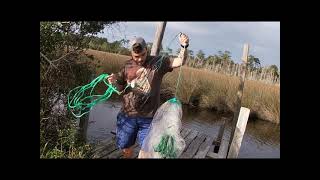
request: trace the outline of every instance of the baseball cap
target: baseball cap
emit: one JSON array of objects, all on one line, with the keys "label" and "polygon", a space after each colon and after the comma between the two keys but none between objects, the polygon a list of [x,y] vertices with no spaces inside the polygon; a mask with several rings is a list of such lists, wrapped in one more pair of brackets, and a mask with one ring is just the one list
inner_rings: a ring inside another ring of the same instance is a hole
[{"label": "baseball cap", "polygon": [[132,52],[134,45],[135,47],[139,46],[143,49],[147,47],[147,45],[145,41],[142,37],[137,37],[133,38],[130,42],[130,49]]}]

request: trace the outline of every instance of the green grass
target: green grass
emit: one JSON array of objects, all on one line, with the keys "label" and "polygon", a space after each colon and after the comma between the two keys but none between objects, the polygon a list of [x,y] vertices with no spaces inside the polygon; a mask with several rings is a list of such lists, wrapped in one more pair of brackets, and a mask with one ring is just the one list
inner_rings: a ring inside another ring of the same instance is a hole
[{"label": "green grass", "polygon": [[46,138],[45,137],[45,132],[41,131],[40,134],[40,141],[41,139],[40,146],[40,158],[47,159],[60,159],[62,158],[75,159],[90,158],[92,154],[92,147],[89,145],[82,142],[77,139],[77,131],[75,126],[73,126],[67,129],[59,130],[58,131],[58,139],[53,142],[52,142]]}]

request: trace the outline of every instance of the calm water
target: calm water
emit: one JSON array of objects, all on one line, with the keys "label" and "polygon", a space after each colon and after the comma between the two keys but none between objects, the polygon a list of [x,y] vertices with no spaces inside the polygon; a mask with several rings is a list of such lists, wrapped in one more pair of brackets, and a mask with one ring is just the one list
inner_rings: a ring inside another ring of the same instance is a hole
[{"label": "calm water", "polygon": [[[280,126],[275,124],[260,120],[254,121],[249,121],[246,128],[238,158],[280,158]],[[97,104],[90,112],[86,135],[88,142],[95,143],[100,140],[110,137],[110,132],[116,128],[116,118],[121,106],[121,102],[109,101],[107,103],[101,104]],[[183,117],[182,122],[185,127],[196,129],[211,136],[216,137],[219,131],[219,127],[222,123],[221,120],[221,116],[212,112],[195,110],[184,107],[183,110]],[[230,129],[226,130],[230,132]]]}]

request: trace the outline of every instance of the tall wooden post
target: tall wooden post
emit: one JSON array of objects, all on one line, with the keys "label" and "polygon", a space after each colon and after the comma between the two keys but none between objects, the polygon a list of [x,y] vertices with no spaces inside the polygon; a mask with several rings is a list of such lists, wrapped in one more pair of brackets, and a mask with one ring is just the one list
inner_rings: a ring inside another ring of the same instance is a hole
[{"label": "tall wooden post", "polygon": [[239,64],[237,64],[236,67],[236,76],[239,76],[239,72],[238,74],[239,70]]},{"label": "tall wooden post", "polygon": [[166,22],[160,22],[157,27],[157,28],[154,41],[152,47],[150,55],[154,56],[158,56],[160,51],[161,44],[165,30],[166,24]]},{"label": "tall wooden post", "polygon": [[238,87],[236,103],[235,104],[235,111],[232,122],[231,123],[231,132],[228,149],[228,153],[229,153],[231,142],[233,138],[235,129],[239,114],[241,106],[241,101],[243,93],[245,77],[246,73],[247,62],[248,58],[249,48],[249,44],[244,44],[242,60],[243,62],[240,67],[241,72],[240,77],[240,82]]}]

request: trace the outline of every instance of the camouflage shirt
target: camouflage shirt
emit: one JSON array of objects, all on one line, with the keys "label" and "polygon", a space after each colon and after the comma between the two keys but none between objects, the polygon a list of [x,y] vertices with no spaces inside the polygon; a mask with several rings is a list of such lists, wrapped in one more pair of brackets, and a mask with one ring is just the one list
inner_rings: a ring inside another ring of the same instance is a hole
[{"label": "camouflage shirt", "polygon": [[123,96],[122,100],[124,102],[120,111],[121,111],[131,117],[153,117],[153,116],[160,105],[160,88],[163,76],[168,72],[170,72],[174,69],[170,66],[172,59],[168,57],[156,56],[147,56],[146,61],[142,65],[138,65],[135,61],[131,59],[125,62],[124,66],[121,69],[116,75],[116,85],[119,90],[122,90],[129,85],[122,94]]}]

